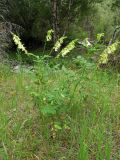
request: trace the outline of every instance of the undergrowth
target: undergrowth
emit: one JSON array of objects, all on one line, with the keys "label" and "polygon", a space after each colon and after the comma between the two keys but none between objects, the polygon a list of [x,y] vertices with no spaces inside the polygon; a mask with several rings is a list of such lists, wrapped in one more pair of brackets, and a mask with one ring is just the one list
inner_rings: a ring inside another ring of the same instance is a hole
[{"label": "undergrowth", "polygon": [[[1,64],[0,67],[0,158],[4,160],[73,160],[119,160],[120,150],[119,152],[120,142],[120,132],[119,128],[120,122],[120,74],[116,72],[99,69],[99,64],[103,64],[108,62],[108,54],[116,50],[116,43],[106,48],[101,55],[100,63],[96,64],[80,56],[70,60],[69,64],[63,57],[67,55],[70,51],[74,49],[78,40],[76,39],[72,41],[65,47],[61,49],[63,41],[67,37],[61,37],[56,43],[48,55],[41,57],[28,52],[22,43],[19,37],[13,34],[13,38],[18,50],[18,57],[21,63],[17,72],[12,71],[9,67]],[[34,61],[34,65],[32,69],[28,71],[22,65],[22,60],[19,55],[20,49],[27,56]],[[43,54],[45,51],[46,45],[52,38],[53,31],[51,29],[47,34]],[[83,43],[90,53],[96,51],[96,43],[95,46],[94,51],[89,48],[91,45],[87,39]],[[50,57],[53,51],[58,53],[55,58]],[[103,34],[97,36],[99,41]]]},{"label": "undergrowth", "polygon": [[[51,67],[41,59],[39,59],[31,72],[26,73],[22,67],[18,73],[13,72],[7,67],[3,65],[0,65],[0,158],[4,160],[38,160],[102,160],[119,160],[120,132],[119,128],[120,122],[119,115],[120,117],[120,74],[101,70],[96,67],[97,66],[87,64],[87,62],[82,59],[81,66],[73,69],[65,65],[55,65]],[[73,59],[72,65],[76,65],[76,61]]]}]

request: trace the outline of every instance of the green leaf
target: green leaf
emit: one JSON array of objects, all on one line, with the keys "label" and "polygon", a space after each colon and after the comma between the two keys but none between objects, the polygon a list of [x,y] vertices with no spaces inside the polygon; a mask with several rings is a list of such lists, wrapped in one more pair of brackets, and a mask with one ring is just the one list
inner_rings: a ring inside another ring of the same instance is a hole
[{"label": "green leaf", "polygon": [[59,125],[57,124],[54,125],[55,129],[60,130],[63,128]]},{"label": "green leaf", "polygon": [[55,107],[51,106],[47,106],[43,108],[42,107],[41,111],[43,115],[55,115],[56,114],[56,110]]}]

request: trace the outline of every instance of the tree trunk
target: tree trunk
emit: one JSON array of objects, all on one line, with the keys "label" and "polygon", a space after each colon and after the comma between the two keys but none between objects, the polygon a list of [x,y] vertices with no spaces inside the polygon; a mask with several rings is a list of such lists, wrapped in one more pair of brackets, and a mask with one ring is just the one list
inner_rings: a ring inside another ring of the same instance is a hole
[{"label": "tree trunk", "polygon": [[58,0],[51,0],[51,4],[52,14],[52,26],[54,31],[54,35],[53,39],[54,43],[56,42],[59,37],[59,24],[58,11]]},{"label": "tree trunk", "polygon": [[119,33],[120,27],[120,26],[119,26],[115,28],[114,32],[110,41],[109,42],[109,46],[114,42],[116,38],[118,33]]}]

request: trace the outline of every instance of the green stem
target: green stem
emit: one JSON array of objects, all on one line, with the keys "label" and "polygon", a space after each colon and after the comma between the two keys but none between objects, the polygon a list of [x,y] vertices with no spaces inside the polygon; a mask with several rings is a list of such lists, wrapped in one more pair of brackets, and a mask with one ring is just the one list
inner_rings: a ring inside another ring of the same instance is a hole
[{"label": "green stem", "polygon": [[43,50],[43,54],[44,54],[46,49],[47,42],[46,40],[44,46]]}]

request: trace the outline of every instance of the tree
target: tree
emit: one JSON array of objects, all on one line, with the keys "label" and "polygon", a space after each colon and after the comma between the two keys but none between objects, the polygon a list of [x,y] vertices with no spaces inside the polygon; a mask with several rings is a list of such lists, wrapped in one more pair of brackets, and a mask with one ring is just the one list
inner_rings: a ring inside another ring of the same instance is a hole
[{"label": "tree", "polygon": [[54,37],[53,39],[54,43],[61,36],[68,33],[70,28],[71,24],[75,24],[75,21],[79,19],[84,15],[90,13],[91,8],[94,8],[94,5],[101,2],[101,0],[47,0],[49,1],[43,0],[19,0],[21,1],[15,0],[0,0],[0,4],[2,4],[1,10],[2,10],[1,18],[3,22],[4,21],[10,22],[16,24],[20,26],[25,30],[24,34],[24,38],[27,42],[31,39],[34,40],[34,44],[36,43],[35,42],[39,44],[44,41],[45,34],[48,29],[53,28],[55,32],[54,33]]},{"label": "tree", "polygon": [[51,0],[51,4],[52,18],[52,25],[54,32],[54,39],[53,37],[54,44],[56,42],[59,37],[59,20],[58,15],[59,17],[58,12],[58,1],[56,0]]},{"label": "tree", "polygon": [[59,36],[59,34],[63,34],[62,35],[66,33],[69,29],[70,24],[74,22],[76,19],[77,18],[83,16],[83,15],[88,13],[91,8],[93,8],[93,6],[97,3],[99,3],[103,1],[101,0],[75,0],[77,1],[73,0],[51,0],[52,12],[52,25],[55,32],[54,39],[55,42],[56,40]]},{"label": "tree", "polygon": [[[0,0],[0,4],[1,4],[3,9],[2,10],[2,17],[5,17],[1,20],[4,21],[10,22],[20,26],[25,29],[24,35],[24,39],[28,42],[32,40],[34,41],[34,46],[36,42],[37,43],[40,45],[40,44],[43,40],[45,36],[46,32],[50,27],[50,22],[51,18],[50,11],[50,4],[44,2],[46,1],[42,0],[19,0],[21,1],[15,0]],[[5,10],[4,12],[3,10],[4,8]]]},{"label": "tree", "polygon": [[120,1],[118,0],[114,0],[113,3],[114,8],[115,7],[119,7],[120,9]]}]

